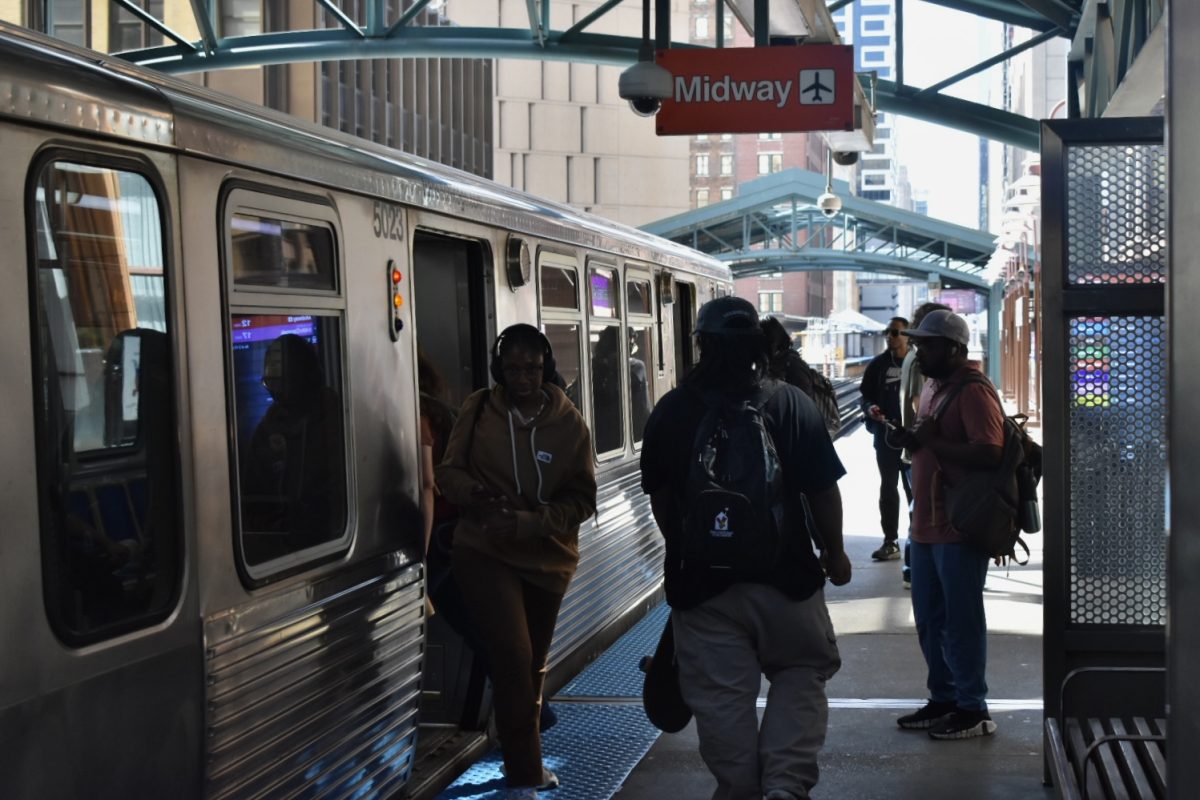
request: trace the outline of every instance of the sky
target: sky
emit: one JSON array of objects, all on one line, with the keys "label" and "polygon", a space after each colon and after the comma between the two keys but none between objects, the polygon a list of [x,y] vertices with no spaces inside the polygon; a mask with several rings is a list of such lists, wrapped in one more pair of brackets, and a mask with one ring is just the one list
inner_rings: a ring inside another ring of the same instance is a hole
[{"label": "sky", "polygon": [[[899,163],[908,167],[910,181],[919,198],[924,191],[930,216],[973,228],[978,227],[979,189],[979,140],[976,136],[909,117],[896,116]],[[924,2],[905,3],[904,71],[906,83],[919,87],[931,85],[1002,51],[1002,24]],[[998,92],[1000,67],[997,66],[945,89],[943,93],[999,107],[1001,98],[989,99],[989,92]],[[998,157],[997,148],[992,148],[992,158]]]}]

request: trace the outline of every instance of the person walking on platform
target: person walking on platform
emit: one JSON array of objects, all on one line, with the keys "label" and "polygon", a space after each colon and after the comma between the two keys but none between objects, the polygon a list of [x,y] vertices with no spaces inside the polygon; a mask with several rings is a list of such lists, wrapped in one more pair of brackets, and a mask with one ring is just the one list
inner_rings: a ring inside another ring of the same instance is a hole
[{"label": "person walking on platform", "polygon": [[488,657],[497,726],[504,761],[509,798],[536,798],[539,790],[556,788],[559,779],[543,765],[538,721],[548,653],[561,602],[578,562],[578,527],[596,511],[596,486],[589,430],[580,414],[554,382],[555,368],[551,344],[537,328],[523,324],[507,327],[493,345],[490,368],[496,386],[473,393],[464,403],[447,443],[445,458],[437,470],[438,487],[461,511],[452,554],[452,571]]},{"label": "person walking on platform", "polygon": [[965,541],[949,524],[943,486],[954,485],[973,470],[992,469],[1001,462],[1004,437],[1004,414],[992,389],[973,374],[979,369],[966,361],[970,333],[964,319],[948,310],[930,311],[920,326],[905,333],[915,341],[920,370],[928,379],[921,393],[916,429],[902,434],[903,444],[913,450],[912,468],[915,498],[911,536],[912,600],[920,648],[928,667],[927,686],[931,697],[925,707],[897,719],[901,729],[924,729],[935,739],[959,739],[990,735],[997,729],[986,706],[986,619],[982,595],[990,557]]},{"label": "person walking on platform", "polygon": [[[712,800],[805,800],[818,778],[817,755],[824,742],[828,712],[825,683],[841,667],[835,636],[824,600],[822,563],[835,586],[851,579],[851,565],[843,549],[841,497],[836,482],[845,473],[816,407],[800,389],[768,379],[765,341],[754,306],[737,297],[722,297],[704,304],[697,316],[700,361],[679,387],[662,397],[647,422],[641,458],[643,490],[650,495],[654,517],[665,539],[665,589],[672,616],[681,693],[696,718],[701,756],[718,783]],[[801,497],[806,495],[824,547],[820,561],[814,554]],[[764,673],[771,684],[760,728],[755,705]]]},{"label": "person walking on platform", "polygon": [[882,545],[870,555],[878,562],[900,558],[899,535],[900,504],[897,482],[898,478],[906,496],[906,505],[912,501],[912,493],[907,472],[901,462],[901,449],[888,425],[899,426],[901,418],[900,387],[902,366],[908,351],[908,342],[901,334],[909,325],[904,317],[893,317],[884,332],[887,338],[885,351],[871,361],[865,371],[861,382],[862,404],[868,430],[873,432],[877,466],[880,476],[879,504],[880,520],[884,539]]},{"label": "person walking on platform", "polygon": [[[902,428],[909,429],[914,425],[921,391],[924,384],[924,377],[917,361],[915,347],[909,347],[901,367],[900,393],[901,397],[901,414],[900,423]],[[917,328],[929,312],[936,310],[951,310],[949,306],[934,302],[925,302],[913,312],[911,327]],[[910,536],[906,538],[903,550],[902,582],[905,589],[911,588]],[[906,447],[901,454],[902,468],[911,488],[911,452]],[[910,496],[909,509],[909,524],[911,527],[912,504]]]}]

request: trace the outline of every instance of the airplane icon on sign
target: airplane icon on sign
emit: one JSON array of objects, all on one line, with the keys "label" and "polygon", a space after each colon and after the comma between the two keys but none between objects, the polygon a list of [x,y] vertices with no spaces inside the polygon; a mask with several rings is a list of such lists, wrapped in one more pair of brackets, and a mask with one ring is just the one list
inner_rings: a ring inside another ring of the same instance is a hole
[{"label": "airplane icon on sign", "polygon": [[799,103],[807,105],[826,105],[835,103],[835,82],[834,69],[811,69],[800,71],[800,88]]},{"label": "airplane icon on sign", "polygon": [[824,92],[832,93],[833,90],[821,83],[820,78],[816,77],[810,85],[801,90],[806,93],[812,92],[812,101],[815,103],[822,103],[822,98],[821,93]]}]

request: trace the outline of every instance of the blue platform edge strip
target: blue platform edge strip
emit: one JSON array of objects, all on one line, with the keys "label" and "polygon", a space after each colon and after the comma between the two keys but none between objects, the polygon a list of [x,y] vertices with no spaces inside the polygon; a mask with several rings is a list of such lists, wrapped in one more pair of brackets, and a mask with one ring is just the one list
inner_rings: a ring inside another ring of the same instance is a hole
[{"label": "blue platform edge strip", "polygon": [[559,692],[558,696],[566,698],[577,697],[641,697],[644,675],[638,667],[641,657],[653,655],[669,614],[669,607],[664,603],[654,608],[640,621]]},{"label": "blue platform edge strip", "polygon": [[[624,782],[661,734],[647,719],[640,703],[575,702],[574,698],[641,698],[643,675],[637,665],[643,656],[652,655],[670,611],[665,604],[654,609],[557,694],[561,701],[553,704],[559,722],[542,736],[544,764],[558,775],[562,785],[557,789],[539,793],[549,800],[609,800]],[[500,800],[505,791],[501,754],[496,748],[471,767],[438,796],[438,800]]]}]

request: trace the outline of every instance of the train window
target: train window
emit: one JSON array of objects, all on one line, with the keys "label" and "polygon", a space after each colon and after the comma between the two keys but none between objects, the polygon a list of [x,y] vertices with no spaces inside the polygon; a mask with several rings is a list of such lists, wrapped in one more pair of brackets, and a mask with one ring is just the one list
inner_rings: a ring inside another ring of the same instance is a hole
[{"label": "train window", "polygon": [[622,325],[607,325],[591,331],[590,346],[593,421],[592,432],[595,449],[598,455],[622,449],[624,443],[622,375],[625,371],[622,364],[620,337]]},{"label": "train window", "polygon": [[590,273],[590,285],[591,313],[593,318],[601,318],[614,319],[619,316],[618,287],[615,270],[610,268],[591,268]]},{"label": "train window", "polygon": [[649,278],[632,278],[627,281],[627,310],[630,315],[641,314],[649,315],[653,313],[650,285]]},{"label": "train window", "polygon": [[331,314],[234,314],[230,317],[237,447],[241,548],[246,564],[253,567],[341,539],[346,526],[347,508],[344,416],[341,390],[339,317]]},{"label": "train window", "polygon": [[629,353],[628,362],[631,417],[631,430],[635,444],[642,441],[644,427],[655,401],[652,390],[653,382],[650,378],[650,371],[653,359],[653,346],[652,329],[649,325],[639,326],[630,325],[629,330]]},{"label": "train window", "polygon": [[57,634],[70,644],[85,644],[161,620],[175,604],[182,569],[172,377],[174,373],[161,206],[153,184],[137,171],[56,160],[41,164],[31,188],[30,213],[35,241],[32,287],[36,317],[35,364],[39,501],[42,533],[45,607]]},{"label": "train window", "polygon": [[578,310],[579,306],[576,272],[573,268],[544,264],[540,268],[542,293],[541,303],[544,308],[552,308],[574,310]]},{"label": "train window", "polygon": [[259,286],[288,289],[335,290],[334,241],[332,230],[326,225],[295,221],[243,212],[234,213],[230,221],[230,259],[235,283],[243,287]]},{"label": "train window", "polygon": [[545,323],[541,328],[552,346],[558,373],[563,378],[564,390],[577,409],[582,409],[580,393],[581,379],[580,338],[580,324],[575,322]]}]

